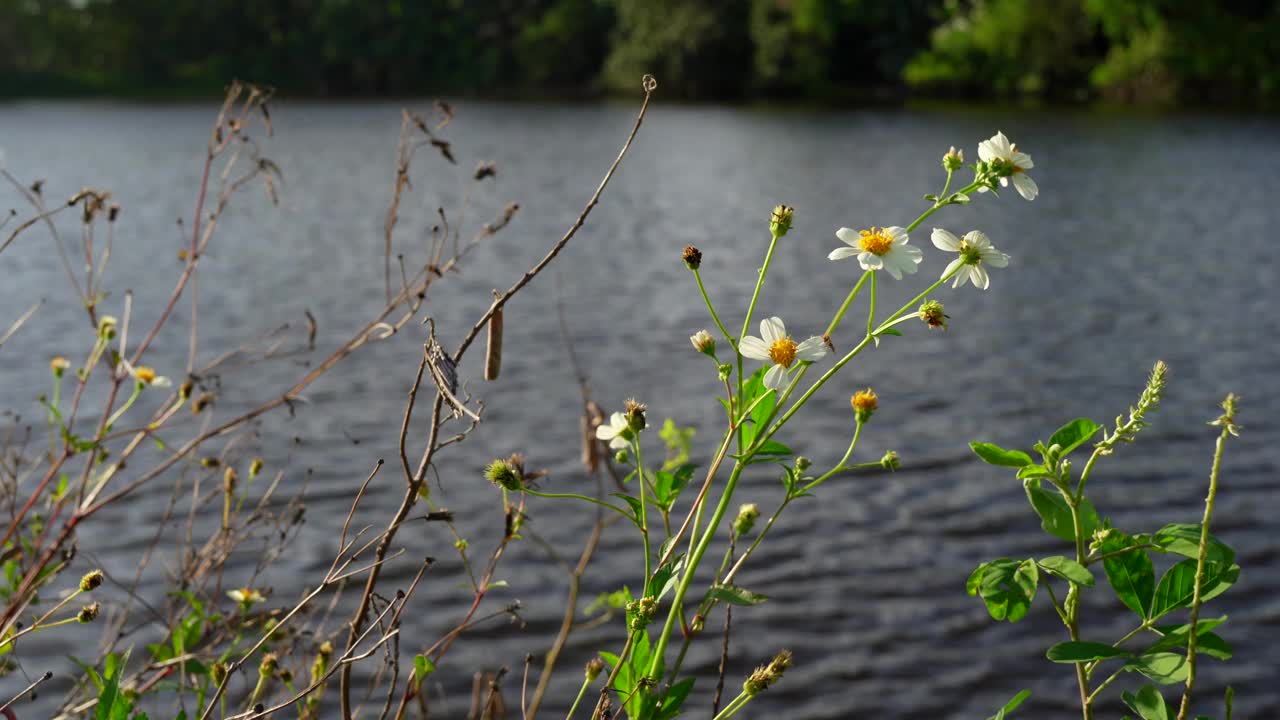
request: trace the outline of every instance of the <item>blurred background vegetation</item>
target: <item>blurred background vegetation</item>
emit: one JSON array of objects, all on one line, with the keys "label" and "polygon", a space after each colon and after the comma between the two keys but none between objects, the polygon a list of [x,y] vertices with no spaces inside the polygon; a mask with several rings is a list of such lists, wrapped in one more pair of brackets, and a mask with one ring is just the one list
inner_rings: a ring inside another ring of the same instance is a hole
[{"label": "blurred background vegetation", "polygon": [[1280,0],[629,0],[0,0],[0,96],[86,95],[171,96],[218,94],[229,77],[269,83],[292,95],[360,97],[435,93],[573,98],[633,89],[645,71],[660,77],[664,94],[695,100],[785,98],[837,103],[895,100],[910,96],[977,98],[1037,98],[1058,101],[1113,100],[1144,103],[1274,105],[1280,98]]}]

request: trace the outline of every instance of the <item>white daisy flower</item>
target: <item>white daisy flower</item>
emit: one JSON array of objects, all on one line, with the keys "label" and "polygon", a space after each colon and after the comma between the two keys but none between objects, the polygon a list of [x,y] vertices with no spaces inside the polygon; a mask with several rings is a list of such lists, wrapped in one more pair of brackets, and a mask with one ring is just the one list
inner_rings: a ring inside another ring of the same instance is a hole
[{"label": "white daisy flower", "polygon": [[763,338],[748,336],[742,338],[739,348],[743,356],[772,363],[762,382],[766,388],[780,390],[785,386],[788,371],[796,361],[813,362],[822,358],[826,353],[826,345],[820,336],[813,336],[798,344],[787,334],[783,321],[777,317],[769,317],[760,322],[760,331]]},{"label": "white daisy flower", "polygon": [[943,272],[942,278],[959,268],[954,278],[953,288],[957,288],[967,280],[980,289],[987,289],[989,285],[989,277],[984,265],[1000,268],[1007,267],[1010,256],[997,250],[985,234],[976,230],[966,233],[962,239],[945,229],[935,228],[932,233],[931,238],[934,245],[941,250],[960,253],[958,257],[949,264]]},{"label": "white daisy flower", "polygon": [[[1029,201],[1034,200],[1038,194],[1038,185],[1025,173],[1034,167],[1034,163],[1028,154],[1018,151],[1016,147],[1002,132],[998,132],[995,136],[979,143],[979,156],[982,161],[990,163],[1001,173],[1000,182],[1002,187],[1007,187],[1011,178],[1015,188],[1023,198]],[[986,187],[979,190],[985,191]]]},{"label": "white daisy flower", "polygon": [[629,439],[631,432],[628,421],[627,415],[621,412],[614,412],[611,416],[608,425],[602,424],[596,428],[596,438],[609,443],[609,447],[614,450],[625,449],[629,447]]},{"label": "white daisy flower", "polygon": [[171,387],[172,383],[168,377],[158,375],[153,368],[146,366],[134,366],[126,361],[125,363],[127,372],[139,382],[146,386],[151,386],[163,388]]},{"label": "white daisy flower", "polygon": [[866,270],[885,270],[896,279],[900,280],[903,273],[914,274],[923,257],[920,248],[908,245],[908,234],[901,226],[855,230],[843,226],[836,233],[836,237],[851,247],[834,249],[828,256],[830,260],[837,260],[856,255],[862,268]]}]

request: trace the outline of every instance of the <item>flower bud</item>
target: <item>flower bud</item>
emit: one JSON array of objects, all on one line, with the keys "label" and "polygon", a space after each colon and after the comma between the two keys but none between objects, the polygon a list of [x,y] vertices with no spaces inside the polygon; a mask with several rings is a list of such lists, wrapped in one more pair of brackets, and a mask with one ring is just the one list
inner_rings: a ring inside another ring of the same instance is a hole
[{"label": "flower bud", "polygon": [[92,623],[98,617],[100,609],[100,603],[95,602],[82,607],[77,616],[77,621],[82,624]]},{"label": "flower bud", "polygon": [[733,530],[736,536],[744,536],[750,532],[760,513],[758,506],[754,503],[747,503],[740,506],[738,514],[733,525]]},{"label": "flower bud", "polygon": [[804,456],[797,456],[795,459],[795,467],[797,471],[802,472],[806,471],[812,465],[812,461],[808,458]]},{"label": "flower bud", "polygon": [[957,150],[953,145],[942,159],[942,166],[949,172],[953,172],[963,167],[964,158],[962,150]]},{"label": "flower bud", "polygon": [[700,266],[702,258],[702,254],[700,250],[694,246],[690,245],[685,247],[683,254],[683,261],[690,270],[698,270]]},{"label": "flower bud", "polygon": [[238,483],[238,474],[234,467],[229,465],[224,469],[223,484],[224,493],[231,495],[235,493]]},{"label": "flower bud", "polygon": [[783,650],[767,665],[758,667],[748,678],[744,683],[743,688],[745,694],[750,697],[758,694],[776,682],[792,664],[792,656],[790,651]]},{"label": "flower bud", "polygon": [[851,405],[855,412],[857,421],[860,424],[866,422],[878,408],[878,395],[870,388],[857,392],[851,399]]},{"label": "flower bud", "polygon": [[707,330],[701,330],[689,338],[691,343],[695,349],[699,352],[714,358],[716,346],[715,340]]},{"label": "flower bud", "polygon": [[624,408],[629,428],[634,432],[638,433],[646,427],[646,419],[645,414],[647,407],[645,404],[637,402],[634,398],[628,398],[624,404]]},{"label": "flower bud", "polygon": [[53,374],[56,378],[61,378],[65,371],[70,367],[70,363],[65,357],[57,356],[50,361],[50,367]]},{"label": "flower bud", "polygon": [[605,663],[603,659],[599,657],[594,657],[586,663],[584,672],[587,683],[594,681],[598,677],[605,667]]},{"label": "flower bud", "polygon": [[881,467],[887,470],[894,471],[899,469],[901,464],[899,455],[894,450],[888,450],[880,460]]},{"label": "flower bud", "polygon": [[930,329],[935,329],[940,328],[944,330],[948,327],[946,321],[949,317],[944,312],[944,304],[935,300],[927,300],[920,307],[918,311],[920,317],[923,322],[927,324]]},{"label": "flower bud", "polygon": [[249,473],[250,479],[255,478],[262,470],[264,463],[263,459],[260,457],[255,457],[250,464]]},{"label": "flower bud", "polygon": [[259,674],[263,677],[269,677],[275,672],[278,667],[278,656],[274,653],[265,653],[263,656],[259,666]]},{"label": "flower bud", "polygon": [[115,335],[115,331],[118,321],[114,316],[105,315],[99,320],[98,329],[98,334],[101,339],[112,339]]},{"label": "flower bud", "polygon": [[721,381],[727,380],[732,375],[733,366],[727,362],[718,366],[718,376]]},{"label": "flower bud", "polygon": [[772,212],[770,222],[770,230],[775,238],[781,238],[791,229],[794,212],[793,208],[782,204],[775,206]]},{"label": "flower bud", "polygon": [[621,449],[616,452],[614,459],[616,463],[621,464],[627,464],[629,461],[629,452],[625,449]]},{"label": "flower bud", "polygon": [[98,568],[82,576],[79,586],[80,592],[89,592],[100,586],[104,580],[104,572]]},{"label": "flower bud", "polygon": [[628,602],[626,606],[629,627],[633,631],[639,631],[651,624],[658,608],[658,603],[655,598],[646,596],[639,599]]},{"label": "flower bud", "polygon": [[227,664],[222,662],[215,662],[211,667],[211,680],[217,685],[221,685],[226,678],[228,669]]}]

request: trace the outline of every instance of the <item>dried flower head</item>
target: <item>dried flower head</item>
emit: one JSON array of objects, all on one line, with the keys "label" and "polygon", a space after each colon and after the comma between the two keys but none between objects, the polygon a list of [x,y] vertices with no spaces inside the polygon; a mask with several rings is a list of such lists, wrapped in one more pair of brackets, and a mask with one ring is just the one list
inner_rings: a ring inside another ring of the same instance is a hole
[{"label": "dried flower head", "polygon": [[223,482],[224,493],[230,495],[235,493],[238,483],[238,474],[234,467],[229,465],[224,469]]},{"label": "dried flower head", "polygon": [[930,329],[947,329],[947,320],[949,317],[944,312],[944,304],[935,300],[927,300],[920,307],[918,311],[920,319],[927,324]]},{"label": "dried flower head", "polygon": [[255,478],[262,470],[264,463],[263,459],[260,457],[256,457],[250,462],[249,475],[251,479]]},{"label": "dried flower head", "polygon": [[588,661],[585,666],[584,673],[587,682],[592,682],[598,677],[605,667],[605,663],[603,659],[597,656]]},{"label": "dried flower head", "polygon": [[278,656],[274,653],[269,652],[264,654],[259,666],[259,674],[263,677],[269,677],[275,672],[278,667]]},{"label": "dried flower head", "polygon": [[194,398],[191,407],[193,414],[199,414],[209,407],[214,402],[214,396],[210,393],[204,392]]},{"label": "dried flower head", "polygon": [[83,606],[77,615],[77,621],[82,624],[92,623],[98,617],[100,609],[100,603],[95,602],[90,604]]},{"label": "dried flower head", "polygon": [[753,696],[768,688],[778,680],[792,664],[792,656],[790,651],[783,650],[767,665],[758,667],[748,678],[744,683],[743,687],[744,693],[748,696]]},{"label": "dried flower head", "polygon": [[683,253],[683,261],[690,270],[698,270],[700,266],[702,258],[702,252],[696,247],[691,245],[685,247]]},{"label": "dried flower head", "polygon": [[79,588],[81,592],[89,592],[100,586],[103,582],[105,577],[103,571],[98,568],[83,575],[80,581]]},{"label": "dried flower head", "polygon": [[878,397],[874,391],[869,387],[864,390],[859,391],[851,397],[851,406],[855,412],[858,423],[863,423],[867,421],[878,408]]},{"label": "dried flower head", "polygon": [[629,398],[624,403],[624,408],[627,420],[628,426],[633,432],[641,432],[646,426],[646,419],[645,414],[647,409],[646,405],[637,401],[633,398]]}]

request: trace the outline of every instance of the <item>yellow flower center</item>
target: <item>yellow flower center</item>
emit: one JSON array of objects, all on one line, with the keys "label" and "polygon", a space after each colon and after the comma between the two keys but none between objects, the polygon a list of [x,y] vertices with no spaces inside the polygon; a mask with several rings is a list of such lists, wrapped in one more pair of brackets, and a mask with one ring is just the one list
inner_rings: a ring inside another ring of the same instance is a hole
[{"label": "yellow flower center", "polygon": [[878,256],[886,254],[893,247],[893,238],[886,232],[884,228],[873,228],[869,229],[864,229],[860,231],[861,238],[859,242],[863,250]]},{"label": "yellow flower center", "polygon": [[136,368],[136,378],[140,381],[148,385],[150,385],[156,378],[156,372],[151,368],[145,366]]},{"label": "yellow flower center", "polygon": [[769,355],[772,362],[785,368],[789,368],[795,360],[798,347],[797,343],[788,335],[775,341],[769,349]]}]

